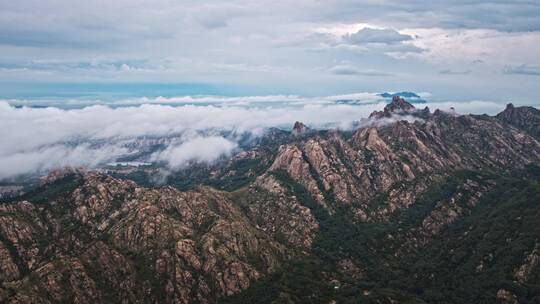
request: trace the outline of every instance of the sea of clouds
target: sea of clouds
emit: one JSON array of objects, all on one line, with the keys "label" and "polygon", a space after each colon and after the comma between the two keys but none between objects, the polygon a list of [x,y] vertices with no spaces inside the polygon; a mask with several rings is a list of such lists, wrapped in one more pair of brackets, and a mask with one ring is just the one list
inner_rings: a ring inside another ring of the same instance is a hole
[{"label": "sea of clouds", "polygon": [[[139,98],[115,101],[89,106],[80,101],[69,101],[50,103],[42,101],[0,100],[0,180],[37,172],[43,173],[55,168],[67,166],[79,166],[94,168],[116,160],[127,153],[134,153],[126,146],[142,137],[163,137],[178,134],[175,140],[168,142],[168,146],[148,157],[150,162],[164,162],[172,169],[178,169],[190,163],[210,163],[221,157],[230,155],[239,150],[238,139],[233,136],[223,136],[221,131],[237,134],[249,134],[253,136],[260,136],[271,127],[290,129],[296,120],[314,128],[350,129],[363,118],[367,118],[373,111],[382,109],[387,101],[370,92],[348,95],[313,98],[290,96],[221,97],[217,96]],[[454,107],[458,113],[495,114],[504,108],[504,104],[482,101],[466,102],[443,102],[422,104],[417,107],[429,106],[432,110],[437,109],[447,110]],[[58,105],[70,105],[63,108]]]}]

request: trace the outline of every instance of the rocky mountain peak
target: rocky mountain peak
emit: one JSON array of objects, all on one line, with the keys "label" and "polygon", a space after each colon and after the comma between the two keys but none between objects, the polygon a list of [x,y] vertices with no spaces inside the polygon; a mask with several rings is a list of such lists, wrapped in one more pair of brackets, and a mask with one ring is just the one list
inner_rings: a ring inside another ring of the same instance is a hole
[{"label": "rocky mountain peak", "polygon": [[298,135],[303,134],[309,131],[310,129],[305,125],[302,122],[296,121],[293,127],[292,132],[294,135]]},{"label": "rocky mountain peak", "polygon": [[57,169],[52,171],[47,175],[43,177],[40,178],[40,185],[43,186],[54,183],[56,181],[64,178],[68,176],[83,175],[85,171],[83,168],[71,167],[64,167],[66,168]]},{"label": "rocky mountain peak", "polygon": [[496,117],[504,122],[513,126],[524,130],[528,132],[537,138],[540,138],[540,111],[534,107],[527,106],[523,106],[515,107],[511,102],[506,106],[505,110],[496,115]]},{"label": "rocky mountain peak", "polygon": [[521,106],[517,107],[512,104],[513,103],[508,103],[506,106],[505,110],[504,110],[496,116],[500,118],[505,117],[509,119],[517,119],[522,118],[526,116],[531,116],[529,117],[538,116],[540,112],[540,111],[534,107],[528,106]]},{"label": "rocky mountain peak", "polygon": [[415,107],[404,99],[399,96],[394,96],[389,104],[385,106],[384,110],[382,111],[377,111],[373,112],[370,116],[370,118],[378,118],[389,117],[393,114],[398,113],[411,112],[409,111],[415,110]]},{"label": "rocky mountain peak", "polygon": [[415,107],[404,99],[399,96],[395,96],[392,98],[392,102],[385,107],[385,110],[387,110],[390,112],[408,111],[411,110],[415,109]]}]

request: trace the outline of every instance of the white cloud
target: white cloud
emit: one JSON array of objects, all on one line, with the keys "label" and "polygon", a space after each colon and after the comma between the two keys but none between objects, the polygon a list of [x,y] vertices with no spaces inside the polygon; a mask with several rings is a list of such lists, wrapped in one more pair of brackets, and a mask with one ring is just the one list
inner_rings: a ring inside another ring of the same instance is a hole
[{"label": "white cloud", "polygon": [[360,69],[354,66],[346,64],[340,64],[342,65],[337,65],[330,68],[329,71],[334,74],[339,75],[349,75],[370,76],[389,76],[392,74],[372,69]]},{"label": "white cloud", "polygon": [[326,47],[357,52],[367,52],[384,54],[396,58],[405,58],[410,53],[420,53],[425,50],[413,44],[414,37],[408,34],[402,33],[394,29],[388,28],[382,28],[371,25],[359,24],[346,25],[340,24],[332,26],[314,29],[321,41]]},{"label": "white cloud", "polygon": [[[106,106],[93,106],[80,109],[65,110],[51,107],[45,108],[14,107],[4,102],[0,103],[0,179],[21,174],[44,171],[57,167],[68,166],[80,166],[93,167],[116,160],[120,156],[137,152],[139,142],[150,137],[173,137],[163,142],[169,147],[152,157],[153,161],[164,161],[172,168],[179,168],[190,162],[210,162],[233,151],[237,147],[235,134],[249,133],[259,137],[268,127],[277,127],[290,128],[297,119],[315,127],[350,127],[352,122],[368,116],[371,111],[382,108],[382,103],[361,106],[333,104],[330,99],[341,96],[321,98],[319,105],[316,100],[291,98],[294,102],[261,107],[241,106],[195,105],[169,106],[157,104],[113,108]],[[222,131],[231,134],[226,139],[218,134]],[[265,98],[246,98],[257,103]],[[357,94],[348,97],[368,97]]]},{"label": "white cloud", "polygon": [[166,148],[165,150],[157,152],[151,156],[150,161],[164,161],[173,169],[177,169],[192,163],[210,163],[221,157],[230,155],[237,147],[236,143],[223,137],[217,136],[209,136],[207,137],[198,137],[187,140],[178,145],[172,145]]},{"label": "white cloud", "polygon": [[230,97],[220,96],[213,96],[209,95],[207,96],[190,96],[164,97],[160,96],[155,98],[149,98],[145,97],[129,99],[123,99],[115,101],[114,104],[119,105],[155,104],[201,104],[208,103],[212,104],[233,105],[236,103],[260,103],[277,102],[281,103],[286,102],[294,102],[305,101],[305,98],[295,95],[277,95],[255,96]]},{"label": "white cloud", "polygon": [[[293,96],[281,103],[274,100],[278,97],[238,97],[234,99],[215,96],[214,100],[223,102],[215,105],[196,104],[173,106],[157,104],[148,104],[112,108],[104,105],[75,109],[14,107],[5,102],[0,102],[0,179],[22,174],[65,166],[80,166],[93,167],[113,161],[121,156],[138,151],[141,141],[164,138],[161,142],[168,146],[152,155],[150,161],[164,161],[172,168],[180,168],[190,162],[211,162],[236,150],[240,134],[259,136],[268,128],[275,127],[289,129],[295,121],[301,121],[313,128],[336,128],[347,129],[376,110],[381,110],[386,103],[374,93],[357,93],[353,94],[307,98]],[[439,108],[447,111],[453,106],[458,113],[495,114],[504,108],[504,104],[485,101],[466,102],[434,102],[425,104],[433,110]],[[252,101],[242,105],[238,105],[241,100]],[[236,105],[223,106],[229,102]],[[172,100],[181,100],[185,97],[179,97]]]},{"label": "white cloud", "polygon": [[439,109],[445,111],[449,111],[453,108],[457,113],[462,114],[483,114],[494,115],[504,110],[505,104],[488,101],[481,101],[459,102],[445,101],[447,102],[431,102],[424,104],[432,110]]},{"label": "white cloud", "polygon": [[128,152],[126,148],[110,145],[98,148],[92,147],[86,143],[75,146],[71,146],[59,144],[29,150],[19,151],[9,154],[0,154],[0,179],[8,178],[23,174],[38,172],[39,173],[45,173],[50,170],[60,167],[94,167],[113,160],[117,157]]},{"label": "white cloud", "polygon": [[500,70],[502,65],[517,65],[524,62],[538,63],[538,56],[535,55],[540,50],[538,46],[540,43],[540,32],[520,32],[514,33],[495,30],[479,29],[453,29],[431,28],[417,28],[413,29],[405,29],[401,31],[416,38],[410,42],[415,46],[426,50],[416,56],[437,64],[458,66],[458,69],[469,69],[472,62],[481,62],[484,64],[476,68],[495,68],[492,70]]},{"label": "white cloud", "polygon": [[411,40],[414,38],[406,34],[402,34],[395,30],[391,29],[380,29],[368,28],[364,28],[354,33],[345,35],[344,39],[350,43],[355,44],[379,43],[388,44],[399,43],[405,41]]}]

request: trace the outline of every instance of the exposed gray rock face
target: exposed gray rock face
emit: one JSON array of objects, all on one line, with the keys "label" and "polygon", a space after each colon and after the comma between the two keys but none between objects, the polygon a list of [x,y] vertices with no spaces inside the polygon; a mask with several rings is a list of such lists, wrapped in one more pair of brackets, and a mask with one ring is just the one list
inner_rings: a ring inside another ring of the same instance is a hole
[{"label": "exposed gray rock face", "polygon": [[385,106],[384,111],[376,111],[371,114],[369,118],[374,118],[378,119],[383,118],[388,118],[392,116],[392,114],[406,114],[415,110],[414,106],[406,101],[402,98],[398,96],[394,96],[392,99],[392,102]]},{"label": "exposed gray rock face", "polygon": [[81,303],[105,302],[109,300],[133,303],[164,300],[177,303],[191,303],[195,298],[204,304],[214,298],[233,294],[245,289],[262,276],[274,270],[282,261],[309,250],[317,225],[309,210],[277,190],[272,188],[271,181],[261,180],[257,187],[264,188],[257,193],[269,193],[266,201],[250,202],[252,220],[242,213],[228,194],[206,187],[194,191],[182,192],[170,187],[150,189],[140,187],[133,182],[93,173],[71,172],[57,178],[51,175],[44,184],[43,188],[65,187],[65,177],[74,182],[73,188],[40,204],[24,201],[0,205],[0,242],[2,302],[15,303],[38,302],[46,293],[51,302],[67,301]]},{"label": "exposed gray rock face", "polygon": [[522,129],[528,132],[532,135],[539,139],[540,139],[540,110],[533,107],[521,106],[523,107],[515,107],[513,104],[509,103],[503,112],[499,113],[496,117],[501,120],[509,124]]},{"label": "exposed gray rock face", "polygon": [[303,153],[296,145],[286,145],[279,148],[278,156],[276,158],[270,168],[271,171],[280,170],[286,171],[292,178],[301,182],[314,196],[317,201],[322,205],[326,206],[323,194],[318,187],[316,181],[311,174],[309,164],[305,161]]},{"label": "exposed gray rock face", "polygon": [[526,283],[529,279],[531,275],[537,268],[540,263],[540,257],[538,247],[538,243],[533,250],[528,254],[526,256],[523,264],[515,271],[514,275],[517,281],[521,283]]},{"label": "exposed gray rock face", "polygon": [[505,304],[519,304],[519,303],[516,296],[509,291],[504,289],[500,289],[497,293],[497,297],[498,303]]},{"label": "exposed gray rock face", "polygon": [[301,122],[297,121],[296,121],[294,125],[292,130],[292,134],[297,136],[300,135],[304,134],[310,131],[310,129]]},{"label": "exposed gray rock face", "polygon": [[288,192],[274,176],[266,174],[259,177],[252,187],[250,187],[246,196],[245,209],[248,215],[256,224],[258,228],[287,244],[305,252],[309,251],[311,247],[319,227],[317,222],[310,209],[302,205],[295,196],[290,196]]},{"label": "exposed gray rock face", "polygon": [[[270,170],[284,170],[295,180],[305,186],[317,201],[331,211],[336,208],[331,204],[343,204],[352,205],[359,221],[384,219],[397,210],[410,207],[415,200],[430,184],[451,171],[460,169],[517,168],[540,161],[540,144],[535,138],[520,130],[506,125],[494,118],[475,117],[467,115],[461,116],[437,111],[423,120],[413,122],[401,121],[388,125],[358,129],[349,140],[336,132],[320,135],[316,135],[282,146]],[[386,109],[384,113],[395,113],[399,110],[414,114],[414,107],[399,98],[395,99]],[[376,200],[378,206],[368,206],[377,196],[382,199]]]}]

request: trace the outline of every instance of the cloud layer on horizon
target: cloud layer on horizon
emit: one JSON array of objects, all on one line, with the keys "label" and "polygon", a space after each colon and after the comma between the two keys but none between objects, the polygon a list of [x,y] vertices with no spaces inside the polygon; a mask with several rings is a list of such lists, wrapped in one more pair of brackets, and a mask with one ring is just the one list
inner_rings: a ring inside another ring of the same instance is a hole
[{"label": "cloud layer on horizon", "polygon": [[[113,108],[108,106],[98,105],[76,109],[14,107],[4,101],[0,102],[0,179],[8,178],[23,174],[46,171],[62,166],[83,166],[91,168],[115,161],[119,157],[135,151],[126,148],[141,138],[175,137],[165,149],[152,155],[148,161],[163,161],[172,169],[181,168],[189,163],[207,163],[236,152],[240,135],[261,136],[268,128],[275,127],[288,129],[297,121],[301,121],[311,127],[348,129],[375,110],[383,109],[386,102],[370,102],[373,97],[368,92],[346,96],[334,96],[309,99],[291,96],[289,102],[254,107],[249,104],[241,104],[238,99],[228,106],[199,104],[179,105],[145,104]],[[453,102],[425,103],[433,110],[437,108],[447,110],[454,106],[459,113],[496,113],[503,109],[504,105],[492,102],[475,101],[466,103]],[[340,104],[340,100],[347,97],[359,98],[359,104]],[[276,97],[245,98],[253,103],[277,99]],[[223,99],[230,103],[234,100]],[[313,103],[320,99],[322,103]]]}]

